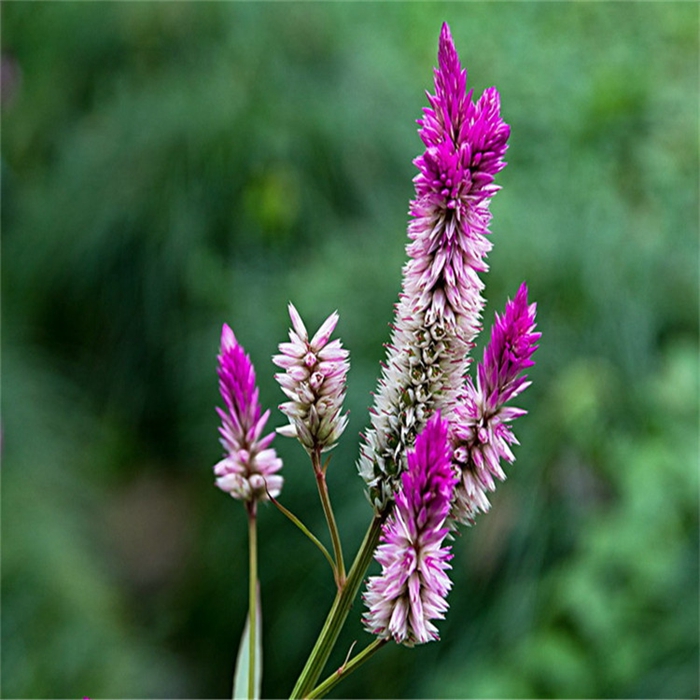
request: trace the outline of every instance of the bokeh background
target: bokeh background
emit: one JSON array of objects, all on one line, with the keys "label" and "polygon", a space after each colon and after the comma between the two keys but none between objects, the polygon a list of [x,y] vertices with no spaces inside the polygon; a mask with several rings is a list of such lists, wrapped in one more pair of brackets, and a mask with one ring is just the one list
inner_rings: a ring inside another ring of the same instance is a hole
[{"label": "bokeh background", "polygon": [[[221,323],[228,321],[256,364],[263,403],[273,408],[282,400],[270,358],[288,331],[287,302],[292,299],[312,329],[338,308],[338,333],[351,354],[348,397],[350,424],[328,472],[348,558],[355,550],[370,518],[354,463],[400,284],[414,157],[422,150],[415,128],[431,84],[440,25],[447,20],[475,92],[496,84],[513,137],[495,201],[486,324],[525,279],[538,303],[542,342],[516,431],[522,445],[490,512],[456,540],[450,615],[440,626],[442,640],[413,650],[389,646],[334,691],[334,697],[698,697],[698,5],[694,3],[2,3],[2,399],[2,689],[5,697],[230,697],[232,668],[246,613],[246,529],[243,508],[213,487],[212,465],[218,460],[216,356]],[[333,597],[333,584],[323,557],[271,506],[261,513],[260,560],[264,618],[264,696],[288,695]],[[277,438],[287,480],[282,501],[323,537],[325,528],[309,465],[298,444]],[[365,641],[357,602],[328,669],[341,663],[352,640]]]}]

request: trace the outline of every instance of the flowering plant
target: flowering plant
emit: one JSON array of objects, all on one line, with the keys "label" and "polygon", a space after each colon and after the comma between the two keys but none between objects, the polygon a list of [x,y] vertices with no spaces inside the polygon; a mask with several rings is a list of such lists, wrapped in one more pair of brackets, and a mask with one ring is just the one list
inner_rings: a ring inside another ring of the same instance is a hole
[{"label": "flowering plant", "polygon": [[[349,365],[348,352],[332,335],[339,319],[334,311],[311,338],[297,309],[290,303],[290,342],[281,343],[273,362],[282,372],[274,375],[288,400],[279,407],[289,423],[276,432],[298,440],[309,455],[332,542],[332,555],[298,518],[277,500],[282,490],[281,461],[271,446],[275,433],[263,434],[270,412],[261,413],[253,366],[229,326],[223,325],[218,373],[225,409],[219,409],[224,457],[215,467],[217,487],[244,503],[248,515],[250,551],[249,616],[239,655],[234,696],[259,697],[260,662],[256,519],[258,501],[271,501],[317,545],[332,566],[337,592],[325,623],[291,694],[291,698],[320,697],[388,642],[411,646],[439,639],[436,623],[447,613],[451,554],[450,533],[461,525],[469,525],[490,507],[487,495],[505,475],[501,463],[515,460],[510,446],[518,443],[509,424],[525,412],[509,403],[529,385],[526,375],[540,336],[535,327],[536,304],[528,304],[528,290],[524,283],[496,320],[474,379],[469,375],[470,353],[481,327],[484,285],[478,274],[488,270],[490,200],[499,189],[493,178],[503,167],[510,129],[500,116],[500,98],[496,88],[489,88],[474,102],[446,23],[440,35],[434,94],[429,94],[419,132],[426,151],[416,159],[415,198],[411,201],[406,264],[392,334],[358,464],[372,508],[372,521],[351,567],[346,571],[341,542],[327,487],[322,454],[335,446],[348,423],[342,409]],[[320,684],[319,678],[373,558],[383,567],[380,574],[367,579],[363,623],[374,639]]]}]

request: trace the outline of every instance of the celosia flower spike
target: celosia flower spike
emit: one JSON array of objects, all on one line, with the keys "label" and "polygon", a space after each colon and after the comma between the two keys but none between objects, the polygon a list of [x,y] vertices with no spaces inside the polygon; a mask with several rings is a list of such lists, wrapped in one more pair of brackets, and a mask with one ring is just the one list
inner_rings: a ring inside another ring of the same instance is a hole
[{"label": "celosia flower spike", "polygon": [[216,408],[223,423],[219,429],[226,456],[214,468],[217,486],[235,498],[248,502],[268,500],[268,493],[275,498],[281,491],[283,479],[278,473],[283,464],[270,445],[275,436],[274,432],[262,437],[263,430],[270,414],[269,409],[262,415],[254,369],[251,360],[237,340],[230,326],[223,324],[218,362],[219,388],[226,409]]},{"label": "celosia flower spike", "polygon": [[420,300],[430,319],[444,317],[459,328],[458,334],[467,342],[471,342],[480,328],[480,315],[484,303],[480,293],[484,285],[476,274],[488,270],[485,259],[492,246],[486,237],[491,216],[487,202],[499,188],[493,184],[494,176],[505,167],[504,157],[511,128],[500,117],[500,96],[495,88],[488,88],[475,104],[472,100],[473,91],[466,93],[466,71],[461,67],[448,26],[443,24],[438,53],[438,67],[435,71],[435,96],[427,94],[431,107],[424,109],[424,117],[419,121],[421,137],[427,150],[414,161],[420,172],[415,178],[416,198],[411,204],[412,221],[409,227],[409,236],[414,242],[406,248],[411,258],[405,271],[406,291]]},{"label": "celosia flower spike", "polygon": [[317,448],[324,452],[334,447],[347,424],[347,416],[340,416],[346,389],[346,376],[349,368],[348,351],[342,348],[340,340],[329,341],[339,318],[336,312],[332,313],[310,340],[305,326],[295,307],[290,302],[289,312],[293,328],[289,331],[290,341],[279,345],[280,355],[273,356],[273,363],[286,371],[274,376],[290,401],[280,405],[280,409],[289,419],[289,424],[277,430],[282,434],[297,438],[310,453]]},{"label": "celosia flower spike", "polygon": [[446,597],[452,585],[447,573],[451,556],[449,545],[442,545],[449,529],[445,525],[457,478],[451,465],[451,451],[448,434],[448,424],[438,413],[431,418],[415,441],[415,446],[407,455],[407,469],[402,475],[402,489],[397,493],[394,508],[384,526],[375,557],[382,566],[382,575],[370,577],[364,599],[368,607],[363,619],[369,632],[409,646],[438,639],[438,632],[432,621],[443,618],[448,607]]},{"label": "celosia flower spike", "polygon": [[483,394],[487,410],[493,411],[522,392],[530,383],[522,372],[535,364],[532,356],[537,348],[537,342],[542,334],[535,331],[536,303],[528,305],[528,288],[524,282],[520,287],[513,301],[508,301],[503,316],[496,314],[490,341],[484,351],[483,361],[478,365],[478,389]]},{"label": "celosia flower spike", "polygon": [[486,493],[495,489],[495,478],[502,481],[507,477],[499,464],[502,459],[512,464],[515,458],[509,446],[518,442],[508,424],[526,412],[522,409],[505,405],[508,401],[520,394],[530,383],[523,371],[535,364],[532,358],[541,334],[535,330],[536,303],[528,305],[527,288],[524,282],[512,301],[508,300],[503,316],[496,315],[490,340],[484,351],[483,361],[478,365],[476,387],[470,379],[466,383],[464,402],[456,410],[452,434],[455,448],[454,459],[462,478],[456,492],[453,517],[463,523],[471,523],[478,512],[487,512],[490,506]]},{"label": "celosia flower spike", "polygon": [[468,356],[481,325],[483,283],[478,275],[488,269],[485,258],[492,246],[488,239],[490,218],[489,202],[499,188],[493,183],[494,177],[505,165],[504,156],[510,129],[500,116],[500,100],[496,88],[487,89],[475,103],[466,91],[466,71],[461,67],[448,26],[444,24],[440,36],[434,95],[428,94],[429,105],[418,125],[426,151],[414,161],[419,171],[415,179],[415,197],[410,206],[408,261],[403,270],[403,289],[397,306],[393,330],[371,417],[371,428],[366,432],[358,468],[369,488],[370,498],[377,512],[385,511],[400,485],[399,476],[406,466],[405,454],[431,414],[439,410],[449,421],[461,399],[470,361]]}]

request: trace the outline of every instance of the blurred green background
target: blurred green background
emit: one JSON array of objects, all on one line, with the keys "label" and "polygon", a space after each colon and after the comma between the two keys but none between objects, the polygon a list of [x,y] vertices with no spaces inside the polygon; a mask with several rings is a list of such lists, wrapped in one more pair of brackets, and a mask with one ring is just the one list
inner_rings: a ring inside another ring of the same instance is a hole
[{"label": "blurred green background", "polygon": [[[432,81],[440,25],[447,20],[475,92],[496,84],[513,137],[495,201],[486,322],[527,279],[543,336],[531,387],[519,401],[530,413],[517,423],[517,461],[493,498],[493,510],[456,540],[450,615],[440,626],[442,641],[412,650],[391,646],[333,691],[334,697],[698,697],[698,5],[694,3],[2,3],[2,231],[3,257],[2,690],[5,697],[230,697],[231,671],[246,612],[246,529],[243,508],[213,486],[212,466],[219,458],[215,364],[221,323],[229,322],[256,364],[264,406],[282,402],[270,358],[289,327],[286,305],[292,299],[313,330],[335,308],[341,315],[338,333],[351,354],[348,398],[350,424],[328,474],[348,557],[358,545],[371,515],[354,464],[400,283],[414,157],[422,150],[415,128]],[[288,695],[333,599],[333,584],[324,559],[275,508],[261,513],[260,562],[264,617],[264,696]],[[283,501],[321,535],[326,534],[310,468],[299,445],[279,437],[275,444],[285,463]],[[358,602],[330,664],[338,667],[354,638],[365,643]],[[285,423],[277,410],[270,425]]]}]

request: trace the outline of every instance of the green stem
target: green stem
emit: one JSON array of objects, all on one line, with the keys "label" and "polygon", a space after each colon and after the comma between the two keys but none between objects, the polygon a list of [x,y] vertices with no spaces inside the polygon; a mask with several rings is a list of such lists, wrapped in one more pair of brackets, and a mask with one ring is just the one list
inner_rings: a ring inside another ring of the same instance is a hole
[{"label": "green stem", "polygon": [[320,449],[316,448],[311,454],[312,463],[317,482],[318,489],[324,513],[328,526],[334,553],[336,565],[336,583],[339,589],[344,585],[346,575],[343,557],[341,541],[331,504],[325,476],[325,470],[321,465],[321,454]]},{"label": "green stem", "polygon": [[256,516],[256,501],[251,501],[247,503],[249,532],[249,657],[248,680],[248,699],[252,700],[255,696],[255,682],[257,610],[257,539]]},{"label": "green stem", "polygon": [[331,689],[345,677],[358,668],[383,646],[387,643],[388,639],[381,638],[377,638],[350,660],[346,662],[325,680],[304,697],[309,699],[324,697]]},{"label": "green stem", "polygon": [[273,497],[268,492],[268,496],[271,502],[289,519],[317,546],[330,564],[334,577],[337,581],[337,575],[336,566],[327,549],[296,516]]},{"label": "green stem", "polygon": [[372,520],[345,582],[338,590],[332,606],[319,636],[290,696],[293,699],[305,697],[314,687],[325,665],[344,623],[350,608],[356,596],[378,543],[385,515],[375,515]]}]

